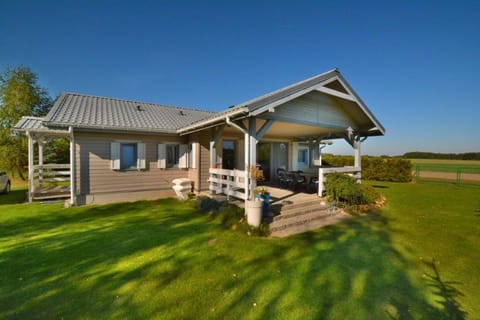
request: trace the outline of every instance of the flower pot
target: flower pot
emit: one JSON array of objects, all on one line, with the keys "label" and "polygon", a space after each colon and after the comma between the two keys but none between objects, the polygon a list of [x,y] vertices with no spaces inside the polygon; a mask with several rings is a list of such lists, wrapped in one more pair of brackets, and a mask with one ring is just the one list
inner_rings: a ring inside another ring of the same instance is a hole
[{"label": "flower pot", "polygon": [[247,223],[252,226],[256,227],[260,227],[262,217],[262,213],[263,201],[255,200],[253,201],[248,201],[247,206],[248,204],[247,211]]}]

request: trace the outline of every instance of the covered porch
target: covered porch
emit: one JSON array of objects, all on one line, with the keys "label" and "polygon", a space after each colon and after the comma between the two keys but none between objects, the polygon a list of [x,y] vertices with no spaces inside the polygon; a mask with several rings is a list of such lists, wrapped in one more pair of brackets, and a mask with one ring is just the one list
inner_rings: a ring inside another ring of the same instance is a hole
[{"label": "covered porch", "polygon": [[[181,135],[203,130],[210,130],[210,145],[209,188],[212,193],[219,193],[246,201],[254,196],[251,194],[256,182],[249,173],[253,167],[261,168],[268,183],[287,188],[306,187],[318,197],[323,195],[325,178],[327,174],[335,172],[350,174],[360,181],[361,177],[361,145],[369,136],[384,135],[384,129],[346,82],[336,69],[233,107],[222,114],[184,129]],[[338,140],[344,140],[351,146],[354,157],[354,165],[350,167],[329,167],[322,163],[322,151],[327,145]]]},{"label": "covered porch", "polygon": [[[13,129],[14,132],[25,135],[28,140],[28,202],[58,199],[70,199],[70,204],[73,204],[74,195],[73,192],[73,184],[74,178],[73,173],[74,165],[71,160],[75,158],[72,153],[75,148],[71,146],[74,144],[72,130],[55,130],[45,127],[42,123],[43,119],[35,117],[23,117]],[[44,152],[45,144],[53,139],[57,139],[62,138],[69,140],[70,144],[70,163],[59,164],[57,163],[46,163]]]}]

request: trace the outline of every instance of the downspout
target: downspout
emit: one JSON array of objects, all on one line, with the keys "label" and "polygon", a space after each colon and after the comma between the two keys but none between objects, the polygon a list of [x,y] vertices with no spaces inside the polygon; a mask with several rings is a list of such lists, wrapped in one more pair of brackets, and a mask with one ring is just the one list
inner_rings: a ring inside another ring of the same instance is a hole
[{"label": "downspout", "polygon": [[77,204],[76,197],[76,170],[75,163],[76,165],[75,148],[75,143],[73,127],[69,125],[70,143],[70,205],[73,206]]}]

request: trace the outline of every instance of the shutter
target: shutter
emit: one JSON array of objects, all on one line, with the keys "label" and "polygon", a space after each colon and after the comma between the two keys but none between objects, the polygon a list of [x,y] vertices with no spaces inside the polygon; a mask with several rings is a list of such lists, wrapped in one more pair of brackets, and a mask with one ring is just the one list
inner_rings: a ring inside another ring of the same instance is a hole
[{"label": "shutter", "polygon": [[183,168],[188,168],[188,144],[180,144],[179,147],[179,168],[185,169]]},{"label": "shutter", "polygon": [[189,168],[196,169],[197,167],[197,153],[198,143],[194,143],[190,144],[189,165]]},{"label": "shutter", "polygon": [[145,143],[137,143],[137,169],[141,170],[146,169],[146,147]]},{"label": "shutter", "polygon": [[165,169],[166,167],[166,144],[158,144],[158,168]]},{"label": "shutter", "polygon": [[111,142],[111,169],[114,170],[120,170],[120,143],[116,142]]}]

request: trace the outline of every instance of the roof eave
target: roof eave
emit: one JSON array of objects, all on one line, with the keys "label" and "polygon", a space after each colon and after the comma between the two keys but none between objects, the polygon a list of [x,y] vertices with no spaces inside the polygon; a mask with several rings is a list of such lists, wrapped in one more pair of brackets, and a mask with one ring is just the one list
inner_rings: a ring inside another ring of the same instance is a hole
[{"label": "roof eave", "polygon": [[175,132],[181,135],[184,135],[198,131],[219,124],[223,123],[226,119],[228,117],[232,118],[241,115],[245,115],[249,112],[248,108],[244,107],[239,107],[234,110],[228,111],[221,113],[214,117],[204,120],[202,120],[189,126],[180,129]]},{"label": "roof eave", "polygon": [[45,126],[52,127],[57,128],[55,127],[66,128],[71,127],[75,129],[79,129],[82,131],[92,131],[92,132],[108,130],[109,131],[129,133],[133,132],[136,133],[153,133],[174,134],[178,133],[176,129],[165,129],[143,128],[116,127],[112,126],[91,125],[75,124],[70,123],[50,122],[44,122]]}]

